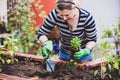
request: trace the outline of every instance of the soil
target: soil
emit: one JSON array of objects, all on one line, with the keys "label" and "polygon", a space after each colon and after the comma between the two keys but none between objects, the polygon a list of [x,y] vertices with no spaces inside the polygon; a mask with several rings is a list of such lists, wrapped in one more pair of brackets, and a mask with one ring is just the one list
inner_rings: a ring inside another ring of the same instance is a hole
[{"label": "soil", "polygon": [[[98,67],[91,69],[85,69],[85,70],[78,68],[70,63],[69,63],[65,65],[64,65],[61,63],[57,64],[55,68],[55,71],[53,72],[47,72],[46,70],[46,66],[44,62],[36,62],[29,59],[23,58],[18,58],[19,60],[16,64],[16,62],[13,64],[2,64],[0,61],[0,68],[2,69],[2,73],[6,74],[11,75],[17,76],[25,78],[31,78],[36,77],[40,79],[34,79],[36,80],[120,80],[120,76],[119,76],[117,71],[116,70],[108,71],[105,73],[104,72],[104,76],[105,74],[104,79],[101,79],[100,72],[100,67]],[[94,76],[95,70],[98,70],[98,72],[96,76]],[[108,76],[109,73],[112,77],[111,79]]]}]

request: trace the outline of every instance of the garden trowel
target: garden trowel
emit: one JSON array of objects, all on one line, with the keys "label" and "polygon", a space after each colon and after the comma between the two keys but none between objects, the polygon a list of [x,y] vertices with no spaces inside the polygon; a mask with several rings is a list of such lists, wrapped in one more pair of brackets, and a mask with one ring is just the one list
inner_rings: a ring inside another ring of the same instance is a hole
[{"label": "garden trowel", "polygon": [[54,72],[55,63],[49,59],[47,59],[46,62],[46,68],[48,72]]},{"label": "garden trowel", "polygon": [[48,53],[47,52],[51,52],[48,50],[46,53],[43,52],[42,51],[44,59],[46,63],[46,70],[49,72],[54,72],[55,64],[54,62],[50,60],[49,56],[51,55]]}]

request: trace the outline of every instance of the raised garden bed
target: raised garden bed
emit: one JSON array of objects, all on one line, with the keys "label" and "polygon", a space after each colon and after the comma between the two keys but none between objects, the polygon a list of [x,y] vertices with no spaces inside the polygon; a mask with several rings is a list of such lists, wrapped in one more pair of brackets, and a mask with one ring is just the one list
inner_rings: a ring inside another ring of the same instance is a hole
[{"label": "raised garden bed", "polygon": [[[56,62],[56,64],[55,71],[53,72],[47,72],[46,70],[46,66],[44,62],[43,57],[39,56],[32,55],[20,53],[16,53],[15,56],[19,59],[18,63],[10,64],[4,64],[0,63],[0,68],[2,68],[2,73],[4,74],[0,74],[1,75],[5,74],[15,76],[22,78],[25,78],[27,80],[27,79],[32,80],[101,80],[100,67],[99,68],[101,61],[101,59],[96,59],[98,60],[84,63],[79,63],[78,62],[77,67],[73,66],[74,65],[69,65],[68,62],[63,61],[59,60],[60,59],[55,60],[52,58],[50,59]],[[111,74],[112,78],[111,79],[106,75],[103,80],[119,80],[120,78],[120,77],[116,71],[114,70],[110,71],[112,72],[106,72],[107,75],[107,73]],[[5,52],[4,51],[5,55],[9,55],[9,52]],[[107,63],[104,59],[102,63],[106,64]],[[95,70],[98,70],[98,72],[95,76]],[[17,79],[16,77],[16,80],[23,80],[21,79]],[[6,78],[4,76],[4,79],[3,80]]]}]

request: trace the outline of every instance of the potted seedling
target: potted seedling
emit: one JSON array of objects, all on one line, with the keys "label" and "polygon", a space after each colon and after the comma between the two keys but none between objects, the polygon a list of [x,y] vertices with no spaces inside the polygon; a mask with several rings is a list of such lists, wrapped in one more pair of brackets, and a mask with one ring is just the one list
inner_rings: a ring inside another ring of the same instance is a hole
[{"label": "potted seedling", "polygon": [[81,40],[77,37],[73,38],[72,37],[71,43],[71,47],[72,47],[74,51],[78,51],[80,48],[81,44]]},{"label": "potted seedling", "polygon": [[[79,37],[75,37],[71,39],[71,40],[72,53],[74,53],[78,51],[79,51],[81,44],[81,39],[77,38]],[[75,65],[78,63],[72,59],[71,58],[70,63],[69,61],[67,65],[68,67],[69,68],[75,69],[77,67]],[[73,55],[70,56],[73,57]]]}]

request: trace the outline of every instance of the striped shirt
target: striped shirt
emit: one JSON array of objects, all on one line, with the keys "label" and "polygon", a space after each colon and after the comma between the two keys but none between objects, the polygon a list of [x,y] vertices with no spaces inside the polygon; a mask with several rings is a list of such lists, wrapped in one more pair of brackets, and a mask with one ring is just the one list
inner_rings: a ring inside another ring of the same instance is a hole
[{"label": "striped shirt", "polygon": [[96,43],[97,37],[97,33],[95,21],[92,16],[89,12],[83,9],[79,8],[77,9],[79,9],[79,13],[80,13],[78,22],[77,27],[77,29],[73,31],[69,30],[69,28],[66,21],[63,20],[59,15],[57,9],[54,9],[48,16],[44,22],[44,23],[40,28],[38,32],[38,40],[40,36],[43,35],[48,35],[55,26],[57,26],[60,34],[60,38],[59,42],[60,50],[66,53],[71,54],[72,54],[72,50],[73,51],[71,46],[70,41],[72,38],[77,37],[81,39],[82,41],[81,48],[85,48],[87,42],[90,41],[95,41]]}]

